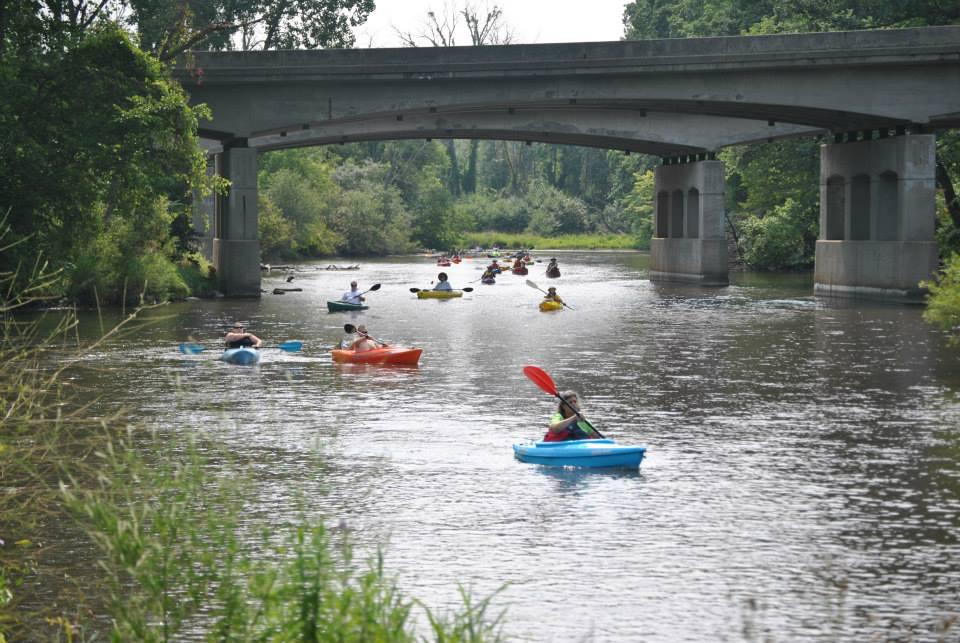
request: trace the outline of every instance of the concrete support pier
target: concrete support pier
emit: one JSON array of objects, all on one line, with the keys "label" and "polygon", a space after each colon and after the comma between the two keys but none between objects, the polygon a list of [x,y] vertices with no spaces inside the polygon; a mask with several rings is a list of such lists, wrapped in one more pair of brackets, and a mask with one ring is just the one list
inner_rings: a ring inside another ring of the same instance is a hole
[{"label": "concrete support pier", "polygon": [[938,264],[938,249],[934,238],[935,220],[935,137],[931,135],[901,135],[896,137],[821,145],[820,218],[820,235],[816,245],[815,294],[834,296],[862,296],[887,299],[918,300],[922,298],[919,282],[932,276]]},{"label": "concrete support pier", "polygon": [[712,286],[728,286],[727,244],[724,231],[724,164],[716,159],[679,164],[660,165],[655,172],[655,202],[654,229],[650,255],[650,280],[683,281]]},{"label": "concrete support pier", "polygon": [[257,196],[257,150],[244,146],[226,148],[220,157],[219,174],[232,182],[228,195],[218,197],[213,246],[213,263],[216,268],[220,290],[228,297],[260,297],[260,249],[258,227]]}]

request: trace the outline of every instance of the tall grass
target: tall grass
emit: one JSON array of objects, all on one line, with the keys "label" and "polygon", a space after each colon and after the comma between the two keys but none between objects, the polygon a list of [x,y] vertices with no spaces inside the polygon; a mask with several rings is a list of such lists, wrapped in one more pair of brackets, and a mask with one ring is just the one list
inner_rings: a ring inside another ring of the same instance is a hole
[{"label": "tall grass", "polygon": [[468,247],[494,247],[540,249],[608,249],[612,250],[649,249],[649,242],[643,244],[635,235],[593,234],[564,235],[553,237],[546,237],[522,233],[507,233],[487,231],[488,232],[471,232],[464,235],[464,245]]},{"label": "tall grass", "polygon": [[[358,564],[347,536],[335,538],[322,523],[301,518],[288,524],[252,524],[239,518],[251,489],[242,465],[213,467],[199,454],[217,447],[191,442],[182,454],[160,460],[142,457],[141,452],[159,455],[170,448],[166,440],[156,435],[132,449],[129,439],[109,443],[99,455],[103,463],[95,488],[64,485],[68,505],[81,517],[104,556],[103,565],[108,574],[114,639],[156,642],[179,640],[186,634],[224,641],[364,641],[403,642],[420,640],[410,615],[416,602],[405,598],[384,570],[382,554]],[[439,617],[426,610],[433,637],[439,641],[499,641],[499,618],[488,619],[489,598],[474,604],[465,592],[463,613]]]}]

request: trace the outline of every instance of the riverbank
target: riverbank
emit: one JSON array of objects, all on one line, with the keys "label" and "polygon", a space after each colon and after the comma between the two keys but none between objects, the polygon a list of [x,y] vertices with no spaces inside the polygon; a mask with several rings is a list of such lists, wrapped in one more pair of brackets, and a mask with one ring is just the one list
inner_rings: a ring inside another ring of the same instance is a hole
[{"label": "riverbank", "polygon": [[643,240],[634,235],[620,234],[575,234],[546,237],[532,234],[486,231],[467,233],[464,237],[464,247],[548,249],[583,250],[595,250],[599,249],[620,250],[636,249],[649,250],[649,240]]}]

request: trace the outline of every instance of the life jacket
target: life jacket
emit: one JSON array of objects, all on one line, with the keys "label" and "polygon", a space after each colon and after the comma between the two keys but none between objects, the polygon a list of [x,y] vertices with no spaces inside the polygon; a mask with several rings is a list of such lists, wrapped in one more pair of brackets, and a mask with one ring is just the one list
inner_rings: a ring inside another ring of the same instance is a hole
[{"label": "life jacket", "polygon": [[[570,426],[562,433],[556,434],[548,430],[542,440],[545,442],[553,442],[573,440],[596,439],[598,438],[593,428],[583,420],[578,420],[574,424]],[[560,413],[556,413],[551,419],[551,425],[564,419]]]},{"label": "life jacket", "polygon": [[225,348],[230,349],[253,346],[255,342],[251,338],[247,337],[243,337],[242,339],[238,340],[225,342]]}]

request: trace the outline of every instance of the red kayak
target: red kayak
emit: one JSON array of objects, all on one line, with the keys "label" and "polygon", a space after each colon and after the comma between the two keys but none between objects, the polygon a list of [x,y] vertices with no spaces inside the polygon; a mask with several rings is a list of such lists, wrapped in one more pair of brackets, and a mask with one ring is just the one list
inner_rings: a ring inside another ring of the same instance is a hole
[{"label": "red kayak", "polygon": [[341,363],[360,363],[383,364],[417,365],[423,349],[417,348],[406,348],[390,346],[382,346],[375,349],[359,352],[351,350],[337,349],[332,350],[333,361]]}]

